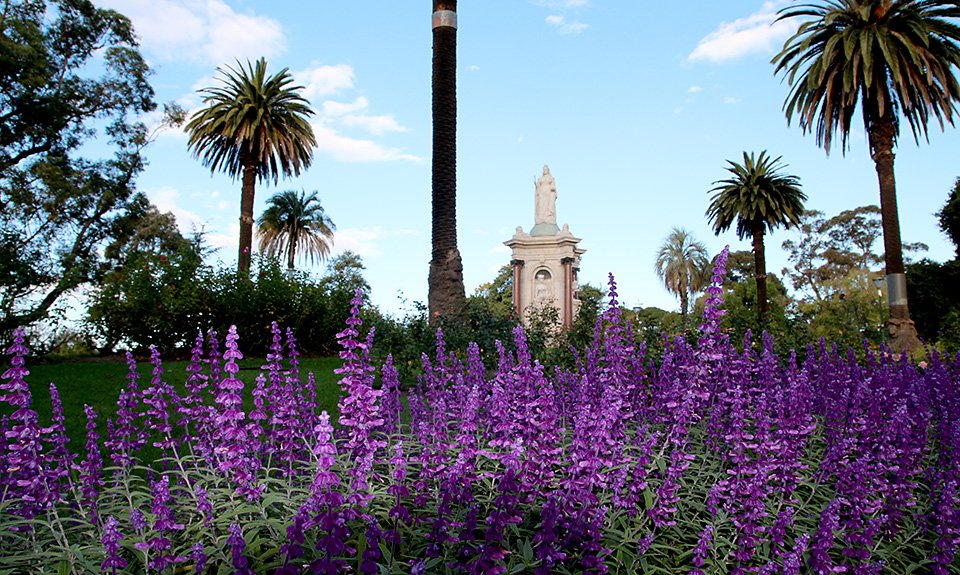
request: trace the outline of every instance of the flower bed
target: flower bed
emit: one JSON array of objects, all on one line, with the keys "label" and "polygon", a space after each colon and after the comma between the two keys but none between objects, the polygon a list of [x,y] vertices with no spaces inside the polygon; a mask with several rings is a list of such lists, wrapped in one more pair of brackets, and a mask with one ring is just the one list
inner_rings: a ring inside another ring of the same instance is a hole
[{"label": "flower bed", "polygon": [[[0,573],[486,573],[958,573],[960,450],[960,359],[929,358],[924,368],[883,355],[859,361],[823,344],[807,350],[805,361],[775,356],[770,339],[737,353],[720,329],[724,250],[718,262],[697,345],[675,338],[657,363],[634,346],[619,311],[611,278],[611,303],[576,369],[549,372],[528,353],[523,329],[516,329],[512,350],[500,345],[498,370],[486,374],[476,345],[461,359],[446,351],[440,333],[434,358],[424,357],[424,375],[408,399],[410,420],[403,418],[400,386],[390,360],[377,372],[370,362],[373,334],[361,338],[358,305],[339,339],[344,350],[338,425],[317,411],[312,375],[299,373],[295,341],[274,326],[273,345],[252,393],[254,409],[242,410],[243,384],[235,376],[241,354],[235,329],[227,335],[222,355],[215,335],[197,339],[185,397],[164,383],[163,364],[155,353],[153,379],[141,385],[134,369],[119,396],[116,420],[103,422],[88,408],[88,436],[80,454],[70,450],[54,385],[52,421],[44,427],[30,405],[22,332],[16,333],[0,397],[15,410],[1,421]],[[146,466],[138,456],[148,442],[166,455]]]}]

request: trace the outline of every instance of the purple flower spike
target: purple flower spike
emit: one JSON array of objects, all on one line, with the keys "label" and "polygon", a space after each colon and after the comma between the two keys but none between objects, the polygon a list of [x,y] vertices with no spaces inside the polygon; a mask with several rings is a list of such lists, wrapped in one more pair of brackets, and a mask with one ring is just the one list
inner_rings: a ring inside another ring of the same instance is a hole
[{"label": "purple flower spike", "polygon": [[139,389],[137,381],[140,376],[137,370],[136,363],[131,353],[127,352],[126,356],[128,367],[128,384],[120,393],[117,403],[117,410],[116,421],[112,432],[105,442],[109,457],[113,464],[119,468],[118,475],[122,473],[134,464],[134,455],[146,442],[144,434],[137,427],[136,420],[140,415],[138,410],[142,395]]},{"label": "purple flower spike", "polygon": [[192,545],[190,558],[194,563],[194,573],[201,574],[204,572],[208,558],[207,557],[204,546],[200,541]]},{"label": "purple flower spike", "polygon": [[711,347],[720,340],[720,319],[727,312],[719,307],[723,305],[723,290],[722,286],[726,273],[726,265],[729,252],[729,244],[716,257],[710,286],[706,289],[707,297],[703,313],[703,323],[699,326],[702,333],[700,348]]},{"label": "purple flower spike", "polygon": [[6,351],[11,356],[10,363],[11,367],[3,373],[0,385],[0,400],[9,404],[15,410],[10,417],[11,427],[5,431],[6,453],[4,459],[6,479],[11,488],[3,497],[13,502],[11,511],[22,518],[32,518],[38,513],[47,494],[42,469],[40,438],[41,433],[37,414],[31,407],[31,395],[24,377],[30,373],[25,367],[25,356],[28,350],[24,344],[24,333],[22,327],[14,331],[14,342]]},{"label": "purple flower spike", "polygon": [[120,541],[123,537],[118,528],[119,526],[118,520],[113,516],[108,516],[104,523],[104,532],[101,539],[106,557],[101,564],[101,572],[116,575],[117,572],[126,568],[128,564],[126,560],[120,556]]},{"label": "purple flower spike", "polygon": [[50,448],[46,455],[46,461],[45,465],[48,470],[49,501],[54,502],[59,501],[62,487],[62,482],[68,478],[73,464],[74,457],[67,446],[69,439],[66,434],[63,407],[57,388],[54,383],[49,383],[49,389],[51,400],[51,426],[46,430],[49,434],[48,441]]},{"label": "purple flower spike", "polygon": [[255,575],[254,571],[249,565],[249,560],[244,554],[245,546],[245,542],[240,525],[236,523],[233,523],[228,527],[229,535],[227,543],[230,548],[232,563],[234,569],[234,573],[238,575]]},{"label": "purple flower spike", "polygon": [[99,434],[97,433],[96,414],[89,405],[84,405],[84,410],[87,420],[86,427],[87,431],[86,456],[79,466],[82,502],[87,511],[87,518],[91,523],[96,524],[98,520],[97,509],[97,501],[99,496],[100,488],[104,483],[102,478],[103,462],[99,447]]},{"label": "purple flower spike", "polygon": [[346,321],[348,327],[337,335],[339,343],[344,350],[339,353],[345,364],[335,372],[342,375],[340,384],[344,393],[338,405],[340,413],[339,422],[342,427],[345,439],[344,446],[354,463],[351,469],[353,480],[351,496],[355,503],[365,506],[371,497],[367,492],[367,476],[371,470],[374,453],[386,446],[379,433],[385,422],[379,412],[378,400],[384,391],[373,389],[374,369],[370,362],[369,351],[371,339],[361,344],[357,339],[362,322],[358,313],[362,304],[362,292],[358,288],[353,299],[350,317]]}]

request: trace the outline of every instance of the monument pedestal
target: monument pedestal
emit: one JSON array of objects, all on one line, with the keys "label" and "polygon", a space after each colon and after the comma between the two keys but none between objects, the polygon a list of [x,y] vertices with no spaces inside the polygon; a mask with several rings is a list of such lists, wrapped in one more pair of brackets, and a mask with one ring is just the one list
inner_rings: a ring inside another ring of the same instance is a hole
[{"label": "monument pedestal", "polygon": [[557,310],[558,323],[565,328],[571,327],[580,307],[579,290],[577,279],[581,255],[586,251],[577,247],[580,239],[573,236],[566,224],[561,230],[557,225],[556,209],[557,189],[555,180],[546,164],[543,168],[543,176],[535,181],[535,224],[528,234],[518,225],[515,236],[503,243],[512,249],[513,283],[513,301],[516,313],[525,325],[529,325],[530,314],[550,307]]}]

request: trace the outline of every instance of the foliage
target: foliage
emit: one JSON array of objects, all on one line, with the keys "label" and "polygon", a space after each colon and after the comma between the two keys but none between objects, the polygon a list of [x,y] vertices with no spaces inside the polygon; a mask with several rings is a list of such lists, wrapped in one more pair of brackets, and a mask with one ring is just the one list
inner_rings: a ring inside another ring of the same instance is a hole
[{"label": "foliage", "polygon": [[[238,331],[230,329],[221,360],[196,340],[184,394],[169,386],[158,354],[152,354],[152,379],[139,385],[133,371],[121,393],[116,421],[108,426],[87,408],[87,445],[69,444],[55,399],[49,427],[41,426],[25,383],[27,350],[18,331],[8,352],[12,367],[2,375],[2,400],[17,410],[4,424],[2,463],[12,474],[2,477],[0,570],[76,572],[252,572],[569,573],[839,572],[956,573],[960,422],[960,361],[933,356],[921,367],[880,354],[858,363],[827,347],[812,348],[804,362],[778,357],[769,338],[756,350],[735,351],[721,329],[724,253],[718,260],[697,344],[672,339],[660,361],[652,362],[627,336],[614,284],[594,338],[575,369],[548,371],[530,355],[523,329],[514,330],[514,351],[500,350],[496,371],[486,375],[476,345],[463,360],[447,350],[441,337],[434,354],[424,358],[422,382],[409,398],[409,424],[400,404],[395,370],[388,362],[381,370],[378,390],[371,358],[373,339],[362,335],[358,296],[341,335],[341,395],[337,425],[315,405],[313,387],[296,362],[295,346],[272,327],[271,350],[251,391],[238,377]],[[166,457],[152,465],[140,459],[144,444],[160,448]]]},{"label": "foliage", "polygon": [[291,270],[295,269],[294,262],[298,253],[312,263],[316,260],[323,261],[329,255],[333,240],[335,225],[325,212],[315,191],[308,196],[302,190],[299,194],[291,189],[271,196],[267,202],[268,206],[257,221],[257,232],[260,238],[259,247],[261,253],[271,257],[282,255],[286,258],[287,268]]},{"label": "foliage", "polygon": [[908,289],[911,295],[911,314],[917,318],[919,336],[927,343],[949,350],[956,351],[960,350],[960,291],[956,290],[960,283],[960,261],[954,260],[943,264],[925,259],[907,266]]},{"label": "foliage", "polygon": [[663,241],[657,252],[655,260],[655,271],[668,291],[680,297],[682,323],[686,323],[690,297],[694,295],[706,287],[709,281],[709,257],[705,246],[694,238],[690,232],[682,228],[675,227]]},{"label": "foliage", "polygon": [[[134,189],[134,180],[144,166],[141,151],[150,139],[145,126],[135,120],[137,115],[154,110],[153,91],[147,81],[148,72],[129,20],[115,11],[100,9],[87,0],[9,0],[3,3],[0,31],[0,199],[0,332],[8,333],[16,326],[25,326],[48,317],[69,293],[94,279],[101,262],[100,253],[112,237],[115,220],[127,215]],[[89,157],[96,150],[104,150],[104,158]],[[86,146],[96,140],[100,146]]]},{"label": "foliage", "polygon": [[265,59],[261,58],[254,65],[248,61],[246,66],[218,68],[222,85],[203,89],[203,107],[194,114],[184,128],[189,133],[188,147],[212,173],[221,169],[234,179],[241,178],[241,217],[238,270],[242,276],[249,272],[252,247],[253,207],[256,181],[273,180],[275,184],[280,176],[297,175],[312,163],[312,148],[316,146],[316,139],[307,118],[315,113],[300,93],[303,87],[293,85],[293,77],[286,67],[273,76],[267,76]]},{"label": "foliage", "polygon": [[940,229],[947,235],[955,246],[956,254],[956,259],[960,260],[960,178],[957,178],[945,204],[937,213],[938,221]]},{"label": "foliage", "polygon": [[104,250],[104,261],[97,283],[88,296],[86,326],[90,337],[101,342],[100,347],[108,351],[120,344],[134,344],[142,349],[154,346],[166,354],[188,347],[197,329],[208,324],[211,302],[209,287],[212,271],[203,261],[208,252],[202,232],[196,232],[189,240],[181,234],[171,213],[162,214],[140,194],[136,194],[127,213],[114,221],[113,241]]},{"label": "foliage", "polygon": [[[874,282],[882,278],[883,257],[876,250],[881,234],[880,209],[876,206],[863,206],[828,217],[819,211],[805,211],[801,217],[796,239],[785,240],[782,245],[792,266],[783,270],[785,278],[789,279],[797,299],[796,310],[799,317],[808,328],[805,334],[810,342],[821,338],[857,348],[865,339],[875,346],[882,344],[886,336],[883,325],[885,318],[882,302],[883,281],[879,294]],[[928,249],[923,243],[906,243],[903,247],[909,253]]]},{"label": "foliage", "polygon": [[284,269],[277,259],[256,258],[253,273],[249,278],[239,277],[233,270],[212,268],[202,263],[203,239],[200,235],[192,240],[140,242],[137,248],[124,251],[117,267],[105,274],[102,284],[92,295],[88,319],[91,335],[101,342],[102,351],[108,352],[120,346],[144,353],[152,346],[169,353],[181,355],[188,350],[198,330],[224,333],[232,324],[252,333],[246,342],[248,353],[266,353],[270,342],[266,335],[271,321],[277,321],[291,328],[302,343],[303,351],[310,354],[328,355],[335,352],[336,336],[350,312],[352,295],[359,288],[367,300],[370,288],[362,275],[363,265],[358,255],[348,251],[331,260],[324,276],[318,279],[306,273]]}]

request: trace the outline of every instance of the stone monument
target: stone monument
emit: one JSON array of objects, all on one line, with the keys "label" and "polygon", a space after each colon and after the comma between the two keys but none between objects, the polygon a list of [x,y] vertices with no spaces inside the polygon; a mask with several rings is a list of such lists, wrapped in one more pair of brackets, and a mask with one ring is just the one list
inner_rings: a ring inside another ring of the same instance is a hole
[{"label": "stone monument", "polygon": [[535,200],[534,225],[528,234],[519,225],[513,238],[503,243],[512,249],[513,283],[513,299],[515,310],[525,323],[531,312],[549,306],[557,310],[559,323],[564,327],[570,327],[579,310],[580,304],[577,279],[581,256],[585,251],[577,246],[582,239],[574,237],[566,223],[562,229],[557,225],[556,201],[558,196],[556,182],[548,166],[544,165],[542,176],[534,180]]}]

